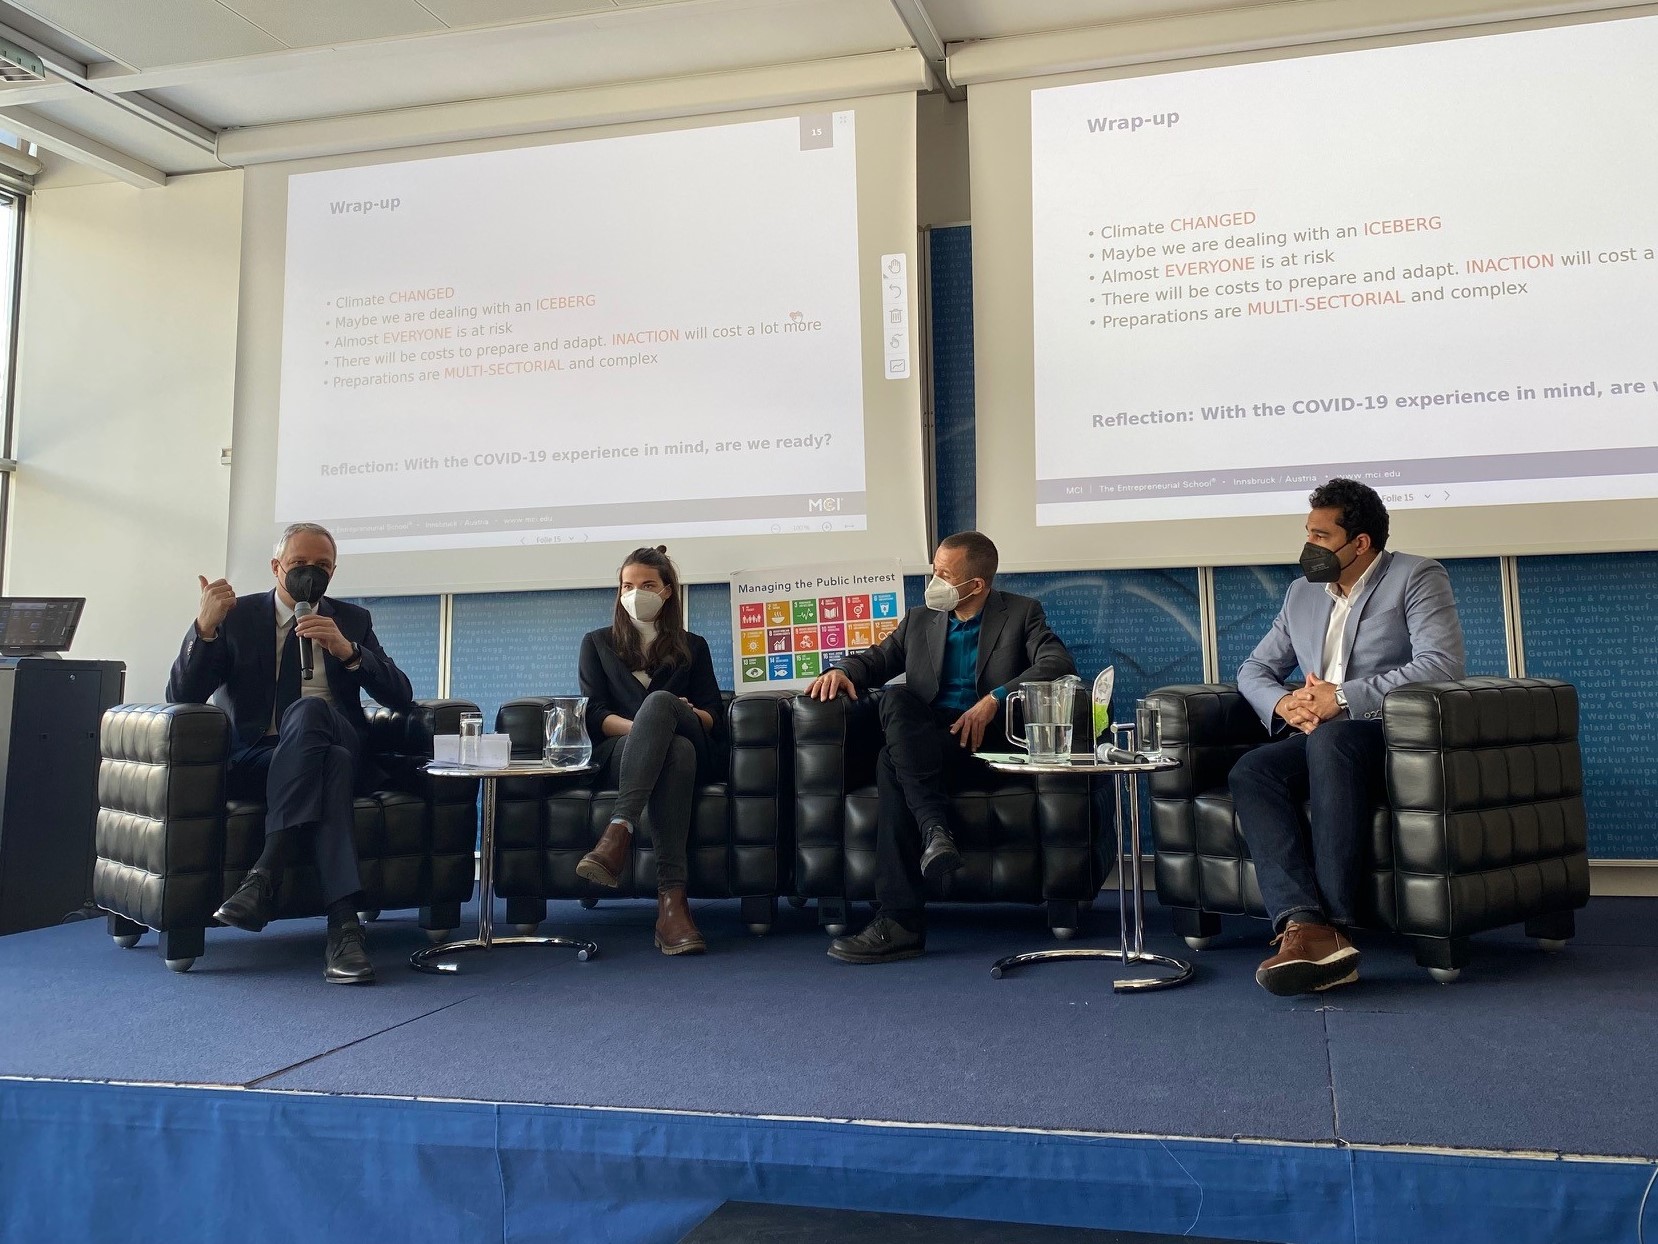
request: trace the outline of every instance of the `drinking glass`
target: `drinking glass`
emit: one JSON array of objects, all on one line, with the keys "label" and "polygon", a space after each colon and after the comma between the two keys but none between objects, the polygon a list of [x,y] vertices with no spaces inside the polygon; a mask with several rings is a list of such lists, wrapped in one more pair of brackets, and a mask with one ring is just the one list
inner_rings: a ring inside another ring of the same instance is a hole
[{"label": "drinking glass", "polygon": [[1161,759],[1160,710],[1143,699],[1136,703],[1136,751],[1150,759]]},{"label": "drinking glass", "polygon": [[459,762],[464,765],[475,765],[479,763],[480,755],[480,744],[483,732],[483,721],[481,712],[462,712],[459,718]]}]

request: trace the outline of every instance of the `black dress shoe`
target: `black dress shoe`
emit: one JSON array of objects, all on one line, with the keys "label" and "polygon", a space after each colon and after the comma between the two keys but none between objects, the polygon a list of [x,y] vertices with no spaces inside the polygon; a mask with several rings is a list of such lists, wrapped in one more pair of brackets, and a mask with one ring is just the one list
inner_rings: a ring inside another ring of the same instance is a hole
[{"label": "black dress shoe", "polygon": [[368,984],[376,982],[375,971],[366,953],[364,929],[360,923],[353,921],[329,930],[325,962],[324,979],[330,983],[353,984]]},{"label": "black dress shoe", "polygon": [[962,866],[963,860],[949,831],[941,825],[931,827],[926,832],[924,849],[920,862],[920,868],[923,876],[932,879],[954,872]]},{"label": "black dress shoe", "polygon": [[214,918],[221,924],[252,932],[261,931],[275,915],[275,886],[271,875],[263,869],[254,868],[247,873],[236,890],[214,913]]},{"label": "black dress shoe", "polygon": [[917,957],[925,951],[925,931],[911,932],[886,915],[877,915],[863,931],[855,936],[835,938],[828,949],[829,956],[843,962],[863,964],[893,961]]}]

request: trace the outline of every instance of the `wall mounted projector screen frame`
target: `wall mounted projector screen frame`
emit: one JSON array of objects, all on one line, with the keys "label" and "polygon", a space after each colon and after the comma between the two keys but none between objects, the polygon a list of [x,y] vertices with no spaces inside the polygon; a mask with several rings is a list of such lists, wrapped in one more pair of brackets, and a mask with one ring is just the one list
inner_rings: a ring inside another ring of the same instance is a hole
[{"label": "wall mounted projector screen frame", "polygon": [[405,594],[612,585],[620,558],[639,544],[666,543],[687,581],[715,581],[742,567],[896,556],[921,565],[927,557],[918,370],[911,362],[917,306],[914,95],[907,93],[258,166],[246,172],[229,564],[233,583],[263,578],[276,532],[299,518],[337,524],[351,593]]},{"label": "wall mounted projector screen frame", "polygon": [[[1658,170],[1658,101],[1647,74],[1621,75],[1620,63],[1658,50],[1658,16],[1579,22],[1558,19],[1182,60],[969,85],[974,241],[980,525],[999,542],[1007,568],[1248,564],[1292,560],[1308,490],[1332,473],[1362,473],[1391,501],[1395,546],[1441,556],[1651,549],[1658,526],[1658,373],[1648,327],[1657,320]],[[1541,455],[1576,448],[1587,482],[1572,501],[1536,467]],[[1453,455],[1431,448],[1458,424],[1465,440]],[[1090,162],[1078,156],[1091,142],[1109,153]],[[1468,476],[1483,465],[1496,488]]]}]

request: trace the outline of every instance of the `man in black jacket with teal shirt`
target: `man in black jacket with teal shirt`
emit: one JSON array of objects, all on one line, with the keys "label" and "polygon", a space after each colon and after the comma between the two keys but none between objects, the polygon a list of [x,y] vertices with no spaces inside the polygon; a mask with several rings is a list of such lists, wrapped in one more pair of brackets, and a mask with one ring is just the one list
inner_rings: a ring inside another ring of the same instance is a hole
[{"label": "man in black jacket with teal shirt", "polygon": [[[414,704],[410,682],[379,645],[368,610],[323,595],[337,566],[337,547],[329,531],[314,523],[296,523],[286,528],[272,555],[273,590],[238,597],[227,581],[201,579],[199,611],[171,671],[166,691],[169,702],[204,703],[221,692],[231,720],[232,744],[227,773],[228,797],[264,800],[267,808],[264,846],[258,861],[214,915],[221,923],[257,932],[273,917],[284,869],[307,845],[313,849],[329,918],[324,978],[332,983],[367,984],[375,980],[357,914],[361,887],[352,833],[354,797],[365,772],[364,746],[368,725],[361,703],[362,691],[387,708],[406,709]],[[304,669],[307,646],[312,657],[309,678]]]},{"label": "man in black jacket with teal shirt", "polygon": [[833,940],[828,954],[847,963],[876,963],[916,957],[925,949],[924,879],[956,870],[962,862],[948,823],[949,794],[979,762],[972,758],[986,736],[999,734],[1005,698],[1024,681],[1050,681],[1076,672],[1073,656],[1048,625],[1039,601],[992,588],[999,561],[995,544],[982,534],[971,530],[944,538],[935,553],[924,607],[909,610],[897,629],[879,644],[848,656],[808,686],[806,694],[825,700],[878,687],[903,673],[905,681],[882,692],[881,715],[885,741],[878,762],[877,916],[860,934]]}]

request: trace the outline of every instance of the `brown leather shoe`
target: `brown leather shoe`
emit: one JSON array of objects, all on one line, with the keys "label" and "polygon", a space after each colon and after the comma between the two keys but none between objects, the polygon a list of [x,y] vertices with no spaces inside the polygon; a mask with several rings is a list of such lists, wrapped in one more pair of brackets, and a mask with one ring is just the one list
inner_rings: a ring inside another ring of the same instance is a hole
[{"label": "brown leather shoe", "polygon": [[1274,995],[1287,996],[1320,991],[1356,982],[1359,953],[1344,934],[1333,926],[1290,921],[1272,944],[1277,947],[1277,953],[1260,964],[1256,973],[1257,983]]},{"label": "brown leather shoe", "polygon": [[659,891],[659,913],[655,928],[654,943],[665,955],[700,954],[706,951],[705,940],[696,927],[689,912],[684,886],[674,886]]},{"label": "brown leather shoe", "polygon": [[612,820],[607,825],[596,847],[584,856],[575,869],[577,875],[600,886],[616,888],[627,863],[633,830],[625,821]]}]

